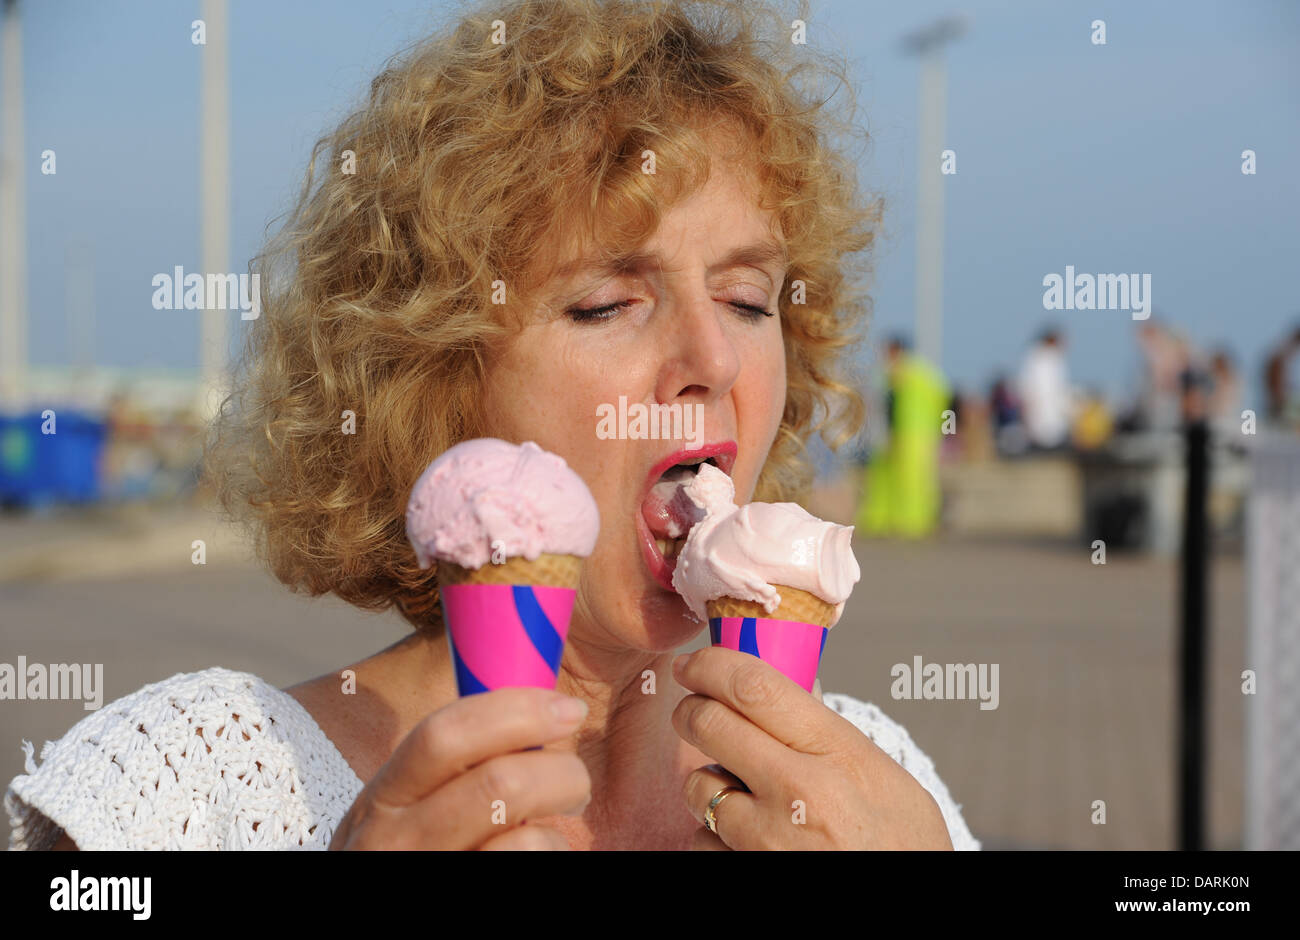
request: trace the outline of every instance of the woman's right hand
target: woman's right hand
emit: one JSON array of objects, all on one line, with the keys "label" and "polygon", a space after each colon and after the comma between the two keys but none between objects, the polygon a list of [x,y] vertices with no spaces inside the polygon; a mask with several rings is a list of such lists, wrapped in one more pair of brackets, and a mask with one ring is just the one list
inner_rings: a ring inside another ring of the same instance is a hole
[{"label": "woman's right hand", "polygon": [[[527,821],[552,815],[579,815],[590,799],[590,776],[576,753],[525,749],[565,738],[575,733],[586,713],[585,702],[557,692],[538,688],[506,688],[464,697],[427,716],[409,733],[358,796],[337,829],[329,846],[330,850],[497,849],[569,849],[568,843],[557,830]],[[582,709],[570,718],[556,713],[555,705],[578,704]]]}]

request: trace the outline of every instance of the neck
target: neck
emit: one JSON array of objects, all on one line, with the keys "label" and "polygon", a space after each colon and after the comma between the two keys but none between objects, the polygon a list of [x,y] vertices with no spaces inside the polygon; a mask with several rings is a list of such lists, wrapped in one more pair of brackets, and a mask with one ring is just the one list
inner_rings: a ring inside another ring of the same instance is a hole
[{"label": "neck", "polygon": [[585,700],[590,711],[575,739],[577,752],[587,765],[594,785],[604,783],[603,790],[623,779],[650,780],[679,741],[671,726],[670,715],[682,692],[671,676],[671,661],[674,653],[605,648],[570,637],[557,683],[557,691]]},{"label": "neck", "polygon": [[556,689],[586,701],[590,712],[575,737],[551,747],[573,751],[581,758],[591,778],[592,801],[580,819],[561,817],[547,821],[565,834],[574,848],[613,848],[630,841],[643,845],[657,836],[680,830],[680,821],[658,819],[665,805],[686,811],[680,795],[682,742],[672,727],[671,714],[684,693],[671,676],[671,661],[676,653],[604,648],[574,639],[568,645]]},{"label": "neck", "polygon": [[[550,750],[574,752],[582,759],[591,779],[592,800],[581,817],[552,816],[537,820],[563,833],[574,849],[639,847],[680,848],[677,836],[694,821],[687,818],[661,818],[666,813],[688,814],[681,793],[684,745],[672,727],[671,714],[685,692],[672,678],[671,663],[677,651],[659,652],[632,649],[612,642],[578,638],[578,632],[590,637],[595,631],[570,629],[556,689],[587,702],[589,713],[576,734],[546,747]],[[455,685],[445,639],[410,636],[389,649],[406,648],[408,662],[423,676],[421,701],[411,714],[428,712],[427,696],[432,690],[439,699],[455,698]],[[688,748],[692,767],[708,761]]]}]

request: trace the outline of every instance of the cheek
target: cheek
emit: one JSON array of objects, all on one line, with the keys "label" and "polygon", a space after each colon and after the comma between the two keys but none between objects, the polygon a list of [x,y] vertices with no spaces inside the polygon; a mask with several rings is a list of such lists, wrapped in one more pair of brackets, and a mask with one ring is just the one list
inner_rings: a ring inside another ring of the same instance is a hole
[{"label": "cheek", "polygon": [[541,440],[535,436],[547,428],[572,427],[586,406],[585,398],[588,387],[581,360],[566,345],[547,341],[546,330],[528,329],[510,341],[506,348],[492,357],[487,372],[484,395],[490,433],[504,437]]},{"label": "cheek", "polygon": [[600,358],[585,354],[581,346],[542,328],[526,330],[490,363],[485,389],[486,435],[516,441],[530,440],[559,455],[586,476],[599,471],[601,455],[595,431],[599,404],[618,398]]},{"label": "cheek", "polygon": [[774,331],[774,336],[763,343],[761,355],[758,359],[761,376],[759,387],[762,391],[762,410],[760,420],[768,442],[774,439],[784,413],[787,390],[787,365],[783,335],[779,328]]},{"label": "cheek", "polygon": [[738,499],[752,500],[758,479],[778,432],[784,413],[787,394],[787,367],[782,333],[778,330],[774,338],[756,346],[747,362],[743,391],[738,390],[737,408],[743,417],[740,423],[740,443],[742,454],[749,453],[753,461],[746,476],[750,477],[748,485],[741,486],[738,479]]},{"label": "cheek", "polygon": [[773,353],[773,362],[774,378],[771,383],[772,395],[772,405],[775,416],[775,421],[773,427],[773,435],[783,415],[787,393],[787,364],[784,343],[780,342]]}]

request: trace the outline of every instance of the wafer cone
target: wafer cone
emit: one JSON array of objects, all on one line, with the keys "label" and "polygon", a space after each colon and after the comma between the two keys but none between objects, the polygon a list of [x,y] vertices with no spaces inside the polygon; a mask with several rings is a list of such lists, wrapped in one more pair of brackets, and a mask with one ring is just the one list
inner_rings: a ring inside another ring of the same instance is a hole
[{"label": "wafer cone", "polygon": [[477,568],[465,568],[450,562],[439,561],[437,574],[440,585],[457,584],[521,584],[576,588],[580,576],[583,559],[575,555],[542,553],[535,559],[520,557],[509,558],[502,564],[487,564]]},{"label": "wafer cone", "polygon": [[775,585],[782,602],[774,611],[768,612],[761,603],[729,597],[722,597],[706,602],[706,610],[709,618],[722,617],[759,618],[778,620],[796,621],[822,627],[830,627],[834,617],[836,606],[809,592],[787,586]]},{"label": "wafer cone", "polygon": [[501,564],[488,564],[472,569],[439,560],[438,575],[446,634],[451,649],[459,693],[463,696],[511,686],[555,688],[583,559],[570,554],[541,554],[535,559],[514,557]]},{"label": "wafer cone", "polygon": [[725,596],[706,603],[712,645],[749,653],[767,662],[808,691],[812,693],[827,634],[835,614],[836,606],[811,593],[786,586],[776,585],[781,601],[777,608],[769,612],[759,603]]}]

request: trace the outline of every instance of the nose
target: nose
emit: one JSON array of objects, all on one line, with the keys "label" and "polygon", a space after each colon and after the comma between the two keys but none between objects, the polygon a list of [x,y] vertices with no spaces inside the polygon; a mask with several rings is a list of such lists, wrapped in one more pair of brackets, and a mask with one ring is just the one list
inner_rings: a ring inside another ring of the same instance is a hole
[{"label": "nose", "polygon": [[670,404],[688,396],[706,403],[711,402],[728,393],[736,380],[740,369],[740,359],[736,346],[727,329],[725,306],[713,300],[705,290],[681,299],[671,317],[667,318],[660,341],[667,354],[657,383],[656,394],[658,402]]}]

